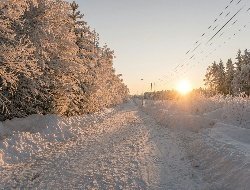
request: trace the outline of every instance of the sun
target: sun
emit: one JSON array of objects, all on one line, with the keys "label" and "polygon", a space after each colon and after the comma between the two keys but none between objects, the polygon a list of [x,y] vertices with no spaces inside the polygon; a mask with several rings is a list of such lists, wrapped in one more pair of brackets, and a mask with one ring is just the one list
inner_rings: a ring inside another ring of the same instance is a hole
[{"label": "sun", "polygon": [[177,90],[180,94],[185,95],[189,93],[192,89],[190,82],[187,80],[182,80],[178,83],[177,88]]}]

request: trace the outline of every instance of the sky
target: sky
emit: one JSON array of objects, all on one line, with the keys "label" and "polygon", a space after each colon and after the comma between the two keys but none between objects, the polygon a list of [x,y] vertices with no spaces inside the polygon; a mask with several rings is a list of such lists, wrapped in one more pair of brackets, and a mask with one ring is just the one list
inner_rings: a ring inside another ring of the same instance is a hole
[{"label": "sky", "polygon": [[124,81],[130,89],[131,94],[139,94],[150,90],[151,82],[154,90],[176,89],[178,81],[185,79],[189,81],[193,88],[203,87],[203,79],[206,72],[206,68],[214,61],[220,61],[220,58],[225,63],[228,58],[235,58],[238,50],[250,49],[250,11],[247,11],[250,6],[249,0],[141,0],[75,0],[80,5],[79,10],[85,15],[83,20],[87,21],[91,28],[96,30],[100,35],[100,40],[101,44],[106,44],[115,51],[116,57],[114,61],[114,66],[117,74],[122,74]]}]

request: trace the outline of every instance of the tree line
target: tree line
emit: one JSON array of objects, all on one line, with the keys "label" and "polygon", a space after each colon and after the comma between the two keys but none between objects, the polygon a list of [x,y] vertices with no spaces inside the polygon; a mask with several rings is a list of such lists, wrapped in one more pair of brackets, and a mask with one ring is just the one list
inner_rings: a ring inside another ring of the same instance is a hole
[{"label": "tree line", "polygon": [[234,63],[231,58],[227,60],[226,64],[225,65],[221,59],[219,63],[213,62],[207,69],[207,70],[204,81],[206,86],[206,90],[211,94],[221,94],[228,95],[226,94],[235,95],[244,94],[249,96],[250,94],[250,52],[246,49],[243,54],[240,49],[239,50],[236,57],[236,61]]},{"label": "tree line", "polygon": [[107,45],[103,46],[99,46],[99,35],[84,21],[83,16],[78,9],[79,7],[75,2],[71,3],[61,0],[7,0],[0,2],[0,120],[10,119],[16,117],[23,117],[32,114],[57,114],[65,116],[71,116],[98,111],[105,107],[116,105],[126,100],[128,96],[129,90],[122,80],[121,75],[117,75],[113,67],[114,53]]}]

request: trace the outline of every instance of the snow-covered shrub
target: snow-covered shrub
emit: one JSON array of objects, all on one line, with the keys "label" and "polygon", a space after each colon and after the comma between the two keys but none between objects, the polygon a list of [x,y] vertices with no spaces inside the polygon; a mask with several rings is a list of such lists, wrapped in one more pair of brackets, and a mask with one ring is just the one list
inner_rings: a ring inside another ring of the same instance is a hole
[{"label": "snow-covered shrub", "polygon": [[225,122],[234,125],[239,126],[250,129],[250,101],[249,97],[242,96],[234,97],[229,96],[225,98],[225,102],[223,106],[222,118],[221,119]]},{"label": "snow-covered shrub", "polygon": [[224,103],[224,99],[222,95],[218,95],[211,97],[207,97],[203,95],[194,93],[188,96],[182,97],[176,100],[172,101],[171,100],[172,104],[171,109],[179,111],[181,111],[192,114],[196,114],[200,115],[205,113],[208,112],[213,111],[217,109],[222,108]]},{"label": "snow-covered shrub", "polygon": [[161,117],[167,117],[166,114],[171,115],[175,114],[183,116],[187,115],[194,116],[198,115],[203,117],[203,119],[208,118],[220,122],[236,126],[250,129],[250,98],[244,95],[245,94],[237,96],[238,97],[227,95],[228,96],[218,95],[211,97],[207,97],[197,94],[195,94],[190,96],[181,98],[177,100],[159,101],[155,101],[147,100],[146,103],[147,111],[151,111],[160,115],[161,111],[165,113],[165,115],[161,115]]}]

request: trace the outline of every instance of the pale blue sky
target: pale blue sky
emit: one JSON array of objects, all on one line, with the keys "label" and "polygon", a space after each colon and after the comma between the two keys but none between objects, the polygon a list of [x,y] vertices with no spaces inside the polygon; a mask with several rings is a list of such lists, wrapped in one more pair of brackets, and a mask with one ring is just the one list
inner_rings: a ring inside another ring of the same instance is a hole
[{"label": "pale blue sky", "polygon": [[[169,89],[175,88],[176,84],[179,80],[184,78],[189,80],[195,88],[203,85],[203,79],[207,66],[215,60],[218,61],[221,57],[224,62],[229,58],[235,58],[238,49],[250,49],[250,11],[246,12],[250,6],[249,0],[234,0],[230,5],[231,0],[125,0],[78,0],[76,1],[80,6],[81,12],[85,14],[85,19],[91,27],[97,31],[100,35],[102,45],[106,43],[110,48],[115,50],[116,57],[114,64],[117,74],[122,73],[124,81],[130,89],[131,93],[141,93],[142,91],[149,90],[151,81],[156,84],[156,90]],[[212,41],[208,43],[207,42],[241,7],[244,7]],[[188,64],[188,67],[183,66],[175,72],[174,69],[177,65]],[[201,43],[201,44],[193,53],[185,54],[188,50],[192,50]],[[214,52],[208,56],[207,56],[210,52]],[[194,59],[189,59],[194,55]],[[238,20],[234,25],[231,24]],[[218,20],[214,23],[216,17]],[[229,8],[225,7],[230,4]],[[223,32],[223,36],[219,37]],[[203,37],[202,33],[206,33]],[[171,78],[171,73],[174,73]],[[210,29],[207,28],[212,25]]]}]

